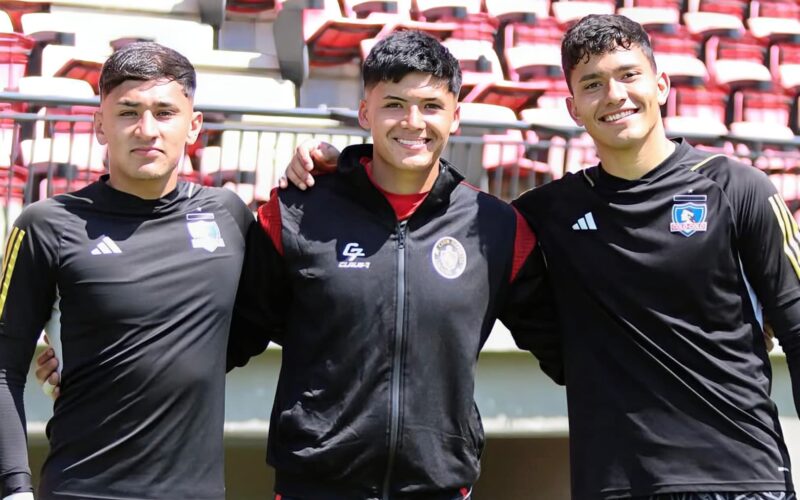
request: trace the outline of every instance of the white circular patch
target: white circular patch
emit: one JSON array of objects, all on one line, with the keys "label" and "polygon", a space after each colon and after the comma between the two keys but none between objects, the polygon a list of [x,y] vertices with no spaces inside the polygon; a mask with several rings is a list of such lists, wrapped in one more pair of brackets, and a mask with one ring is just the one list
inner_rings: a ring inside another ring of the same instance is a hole
[{"label": "white circular patch", "polygon": [[454,238],[448,236],[439,239],[434,245],[431,256],[433,265],[436,271],[443,277],[447,279],[454,279],[460,276],[464,271],[466,267],[466,253],[464,248],[460,242]]}]

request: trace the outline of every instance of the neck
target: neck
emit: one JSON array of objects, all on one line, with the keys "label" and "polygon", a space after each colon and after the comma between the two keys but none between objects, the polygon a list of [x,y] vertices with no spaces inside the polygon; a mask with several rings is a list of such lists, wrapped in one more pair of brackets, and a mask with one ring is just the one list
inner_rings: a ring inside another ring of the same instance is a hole
[{"label": "neck", "polygon": [[112,172],[109,176],[107,184],[116,190],[147,200],[155,200],[161,198],[175,189],[177,185],[177,171],[174,171],[170,176],[148,180],[131,179],[127,179],[121,176],[114,176]]},{"label": "neck", "polygon": [[372,179],[383,190],[393,194],[406,194],[425,193],[430,191],[439,174],[439,163],[438,159],[434,162],[433,166],[419,170],[401,170],[391,166],[382,163],[379,158],[375,157],[372,164]]},{"label": "neck", "polygon": [[611,147],[598,145],[597,154],[602,164],[603,170],[616,177],[629,180],[633,180],[641,178],[661,163],[674,152],[676,145],[668,139],[663,131],[654,130],[646,140],[634,147],[620,149]]}]

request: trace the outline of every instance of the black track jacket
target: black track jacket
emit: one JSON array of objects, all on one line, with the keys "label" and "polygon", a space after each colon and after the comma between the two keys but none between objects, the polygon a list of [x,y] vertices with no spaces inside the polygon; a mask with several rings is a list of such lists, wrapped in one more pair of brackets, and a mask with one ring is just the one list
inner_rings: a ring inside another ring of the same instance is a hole
[{"label": "black track jacket", "polygon": [[774,403],[770,400],[772,373],[763,338],[761,316],[769,319],[787,357],[797,408],[800,394],[800,239],[796,222],[764,172],[720,155],[710,155],[678,140],[675,152],[639,180],[625,180],[609,175],[600,167],[590,168],[522,195],[514,204],[527,217],[541,239],[562,319],[570,426],[572,497],[576,500],[614,499],[684,492],[792,491],[791,467]]},{"label": "black track jacket", "polygon": [[404,498],[450,498],[461,488],[476,482],[484,439],[482,425],[473,397],[476,361],[497,317],[509,327],[518,346],[537,355],[546,373],[561,380],[561,356],[549,285],[545,277],[543,260],[530,229],[512,207],[462,182],[462,176],[444,160],[432,191],[409,219],[398,222],[391,206],[371,182],[359,160],[372,157],[372,145],[350,146],[342,152],[337,173],[317,178],[317,186],[309,192],[291,189],[278,192],[259,212],[260,225],[250,235],[229,352],[229,364],[241,365],[273,340],[283,346],[281,372],[271,418],[267,461],[276,468],[276,492],[305,499]]}]

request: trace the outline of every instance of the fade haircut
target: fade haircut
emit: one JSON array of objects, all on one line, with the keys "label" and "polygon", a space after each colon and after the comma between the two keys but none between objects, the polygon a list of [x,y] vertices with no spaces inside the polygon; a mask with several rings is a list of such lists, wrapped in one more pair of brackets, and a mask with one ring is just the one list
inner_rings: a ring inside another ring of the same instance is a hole
[{"label": "fade haircut", "polygon": [[620,48],[628,50],[635,46],[641,48],[655,72],[656,65],[649,37],[643,27],[638,23],[626,17],[619,15],[600,15],[592,14],[584,17],[567,30],[562,40],[561,51],[563,72],[569,89],[573,91],[570,80],[572,72],[577,65],[582,62],[587,63],[592,56],[605,54]]},{"label": "fade haircut", "polygon": [[379,41],[369,53],[363,65],[362,72],[364,88],[368,89],[378,83],[390,81],[397,83],[410,73],[417,72],[428,74],[439,80],[446,82],[448,90],[455,95],[459,95],[462,79],[462,75],[458,60],[435,38],[430,35],[414,30],[407,30],[394,33]]},{"label": "fade haircut", "polygon": [[184,94],[191,99],[194,95],[196,84],[196,74],[194,68],[187,58],[174,50],[153,42],[136,42],[128,45],[112,54],[102,67],[99,83],[101,97],[105,97],[118,86],[129,80],[145,81],[162,80],[175,81],[181,85]]}]

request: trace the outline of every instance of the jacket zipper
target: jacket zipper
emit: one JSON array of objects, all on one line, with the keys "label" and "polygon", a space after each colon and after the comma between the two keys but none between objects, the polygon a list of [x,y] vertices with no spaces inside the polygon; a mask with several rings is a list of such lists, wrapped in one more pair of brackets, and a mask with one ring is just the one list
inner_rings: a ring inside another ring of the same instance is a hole
[{"label": "jacket zipper", "polygon": [[390,401],[389,445],[387,466],[383,486],[383,500],[389,500],[392,471],[398,446],[400,417],[400,390],[402,359],[402,347],[404,340],[405,324],[404,320],[405,314],[405,245],[407,221],[400,221],[397,226],[398,243],[397,248],[397,276],[396,282],[397,302],[395,326],[394,351],[393,349]]}]

